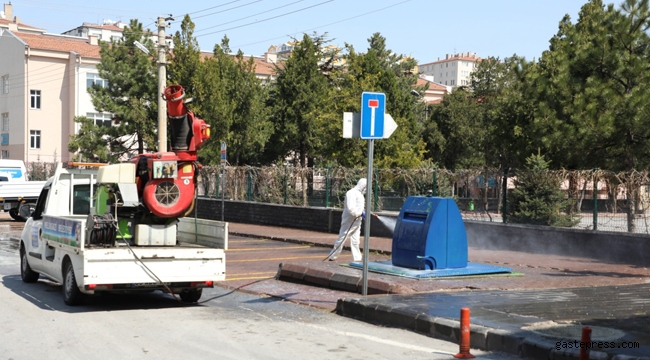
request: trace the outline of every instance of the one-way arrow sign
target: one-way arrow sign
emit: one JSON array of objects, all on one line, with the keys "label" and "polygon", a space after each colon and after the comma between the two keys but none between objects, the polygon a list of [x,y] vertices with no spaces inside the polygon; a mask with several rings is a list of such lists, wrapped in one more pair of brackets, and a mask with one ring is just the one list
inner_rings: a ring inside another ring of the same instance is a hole
[{"label": "one-way arrow sign", "polygon": [[392,133],[396,130],[398,126],[390,114],[386,113],[385,115],[384,113],[384,128],[383,139],[386,139],[390,137]]},{"label": "one-way arrow sign", "polygon": [[[361,122],[361,117],[360,113],[344,112],[343,121],[343,138],[361,138],[360,134]],[[382,139],[388,139],[397,128],[398,127],[394,120],[390,114],[384,113],[384,127],[383,132]]]}]

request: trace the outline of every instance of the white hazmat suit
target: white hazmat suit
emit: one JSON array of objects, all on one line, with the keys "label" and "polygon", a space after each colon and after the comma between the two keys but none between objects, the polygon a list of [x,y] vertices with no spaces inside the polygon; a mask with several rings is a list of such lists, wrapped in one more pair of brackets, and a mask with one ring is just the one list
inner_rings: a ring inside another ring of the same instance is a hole
[{"label": "white hazmat suit", "polygon": [[345,206],[342,215],[341,225],[338,238],[328,258],[332,260],[336,259],[340,254],[346,239],[346,236],[350,238],[351,251],[353,256],[353,261],[362,261],[362,255],[359,248],[360,240],[360,231],[362,219],[361,215],[364,211],[365,203],[364,195],[367,184],[366,178],[361,178],[355,187],[351,189],[346,193],[345,200]]}]

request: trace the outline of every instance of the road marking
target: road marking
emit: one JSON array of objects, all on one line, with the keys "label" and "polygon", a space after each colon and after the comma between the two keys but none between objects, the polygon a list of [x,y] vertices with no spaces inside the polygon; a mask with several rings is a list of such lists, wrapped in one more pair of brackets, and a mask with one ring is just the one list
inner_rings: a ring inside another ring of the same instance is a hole
[{"label": "road marking", "polygon": [[311,327],[323,331],[329,332],[348,337],[354,337],[372,341],[379,343],[411,350],[432,353],[448,355],[455,355],[455,353],[447,352],[433,349],[425,347],[408,344],[365,334],[349,332],[350,331],[340,331],[329,328],[307,323],[300,323],[308,327]]},{"label": "road marking", "polygon": [[266,242],[271,241],[270,239],[252,240],[231,240],[229,239],[228,243],[237,243],[254,242]]},{"label": "road marking", "polygon": [[297,249],[310,248],[313,246],[289,246],[287,247],[282,247],[262,248],[250,248],[234,249],[230,249],[226,250],[227,252],[244,251],[254,251],[275,250],[280,250]]},{"label": "road marking", "polygon": [[[240,280],[254,280],[272,278],[269,276],[265,276],[261,277],[247,277],[235,278],[223,280],[221,282],[233,281]],[[275,274],[274,272],[273,274]]]},{"label": "road marking", "polygon": [[326,255],[320,255],[316,256],[307,256],[293,257],[277,258],[257,259],[235,260],[228,260],[228,263],[239,262],[254,262],[267,261],[288,260],[304,259],[315,258],[320,258],[322,259],[326,257]]},{"label": "road marking", "polygon": [[258,272],[244,273],[240,273],[232,274],[238,276],[249,275],[253,275],[270,274],[276,274],[277,272],[278,271],[275,271],[271,272]]}]

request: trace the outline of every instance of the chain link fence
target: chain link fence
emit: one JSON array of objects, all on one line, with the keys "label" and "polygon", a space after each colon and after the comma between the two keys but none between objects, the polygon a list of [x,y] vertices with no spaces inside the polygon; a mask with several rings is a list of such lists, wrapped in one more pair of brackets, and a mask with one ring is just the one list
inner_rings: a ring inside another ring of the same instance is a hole
[{"label": "chain link fence", "polygon": [[[229,167],[204,167],[199,170],[198,191],[200,197],[219,198],[240,201],[251,201],[278,204],[342,208],[346,191],[355,186],[358,179],[367,176],[367,169],[278,167]],[[517,175],[522,175],[525,170],[505,172],[499,169],[474,169],[453,171],[434,168],[415,169],[374,169],[372,191],[374,212],[398,212],[408,196],[429,195],[454,198],[465,219],[498,222],[512,222],[504,214],[504,208],[509,209],[509,200],[515,187]],[[559,186],[568,204],[562,211],[572,217],[575,223],[574,228],[607,231],[650,233],[650,182],[647,171],[622,172],[618,173],[596,169],[577,171],[548,171],[544,174]]]}]

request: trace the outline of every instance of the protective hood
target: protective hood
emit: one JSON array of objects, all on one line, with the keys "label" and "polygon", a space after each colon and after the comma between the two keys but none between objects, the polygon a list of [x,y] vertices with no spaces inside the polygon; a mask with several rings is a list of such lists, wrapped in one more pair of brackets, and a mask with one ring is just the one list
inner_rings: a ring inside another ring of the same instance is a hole
[{"label": "protective hood", "polygon": [[367,179],[365,178],[361,178],[355,187],[357,189],[361,192],[364,193],[366,192],[367,183]]}]

